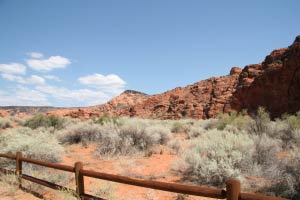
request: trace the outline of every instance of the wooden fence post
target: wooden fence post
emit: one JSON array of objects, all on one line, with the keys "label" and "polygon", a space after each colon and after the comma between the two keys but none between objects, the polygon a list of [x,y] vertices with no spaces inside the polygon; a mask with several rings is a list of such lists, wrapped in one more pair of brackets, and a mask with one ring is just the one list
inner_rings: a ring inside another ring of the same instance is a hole
[{"label": "wooden fence post", "polygon": [[21,188],[21,183],[22,167],[22,160],[19,158],[22,158],[22,152],[17,152],[16,155],[16,172],[15,172],[18,179],[19,188]]},{"label": "wooden fence post", "polygon": [[226,188],[227,200],[238,200],[239,198],[240,191],[241,189],[240,182],[237,180],[231,179],[226,182]]},{"label": "wooden fence post", "polygon": [[76,162],[74,166],[75,166],[75,172],[76,188],[76,193],[80,199],[82,197],[80,196],[84,194],[84,178],[81,172],[79,171],[83,169],[83,165],[82,162]]}]

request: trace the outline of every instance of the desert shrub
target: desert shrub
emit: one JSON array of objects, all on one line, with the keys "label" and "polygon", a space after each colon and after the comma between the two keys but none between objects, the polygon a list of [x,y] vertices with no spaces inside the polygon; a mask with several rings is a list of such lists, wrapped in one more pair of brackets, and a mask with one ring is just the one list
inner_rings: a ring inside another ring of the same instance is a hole
[{"label": "desert shrub", "polygon": [[143,150],[147,149],[151,146],[158,144],[165,144],[170,138],[170,130],[167,128],[163,126],[159,125],[152,125],[150,126],[146,123],[141,121],[141,122],[135,121],[137,120],[132,120],[120,127],[121,135],[123,137],[132,138],[134,144],[138,149]]},{"label": "desert shrub", "polygon": [[237,112],[235,111],[233,111],[229,113],[219,113],[217,116],[217,117],[219,120],[218,126],[216,127],[220,130],[223,130],[226,126],[227,124],[231,124],[234,119],[236,118],[237,114]]},{"label": "desert shrub", "polygon": [[149,141],[150,146],[157,144],[165,144],[169,141],[171,137],[171,133],[169,129],[163,126],[159,125],[155,126],[150,126],[145,128],[145,132],[146,136],[150,142]]},{"label": "desert shrub", "polygon": [[104,198],[108,200],[115,200],[118,198],[115,195],[117,185],[113,183],[106,183],[102,184],[97,184],[92,188],[93,192],[94,193],[98,196],[102,198]]},{"label": "desert shrub", "polygon": [[185,160],[186,169],[183,174],[183,175],[186,180],[200,184],[205,184],[217,186],[223,186],[225,182],[228,178],[241,178],[241,175],[243,162],[251,157],[251,149],[253,149],[253,142],[249,136],[245,134],[235,134],[225,131],[221,131],[216,129],[212,129],[205,134],[195,140],[189,150],[184,154]]},{"label": "desert shrub", "polygon": [[283,135],[287,134],[287,131],[289,131],[289,127],[287,123],[284,121],[280,119],[276,119],[275,121],[270,121],[267,125],[266,123],[266,128],[265,132],[268,136],[274,138],[281,139],[286,136]]},{"label": "desert shrub", "polygon": [[35,129],[39,127],[53,127],[57,129],[61,129],[64,128],[64,124],[65,120],[64,118],[52,115],[49,116],[41,114],[37,114],[31,118],[26,120],[24,124],[24,126],[29,127],[33,129]]},{"label": "desert shrub", "polygon": [[189,139],[195,138],[198,137],[205,132],[207,131],[200,126],[193,126],[188,130],[187,134]]},{"label": "desert shrub", "polygon": [[104,114],[103,116],[98,119],[97,119],[94,121],[95,123],[103,125],[105,123],[111,122],[116,124],[117,122],[118,124],[119,117],[115,116],[111,116],[107,114]]},{"label": "desert shrub", "polygon": [[286,198],[294,200],[296,200],[300,198],[300,174],[299,170],[300,166],[300,158],[298,154],[297,156],[298,152],[296,155],[292,156],[292,158],[286,159],[285,160],[280,162],[278,168],[279,168],[277,176],[273,177],[272,178],[272,183],[261,190],[260,192],[268,193],[269,194]]},{"label": "desert shrub", "polygon": [[[19,151],[23,152],[23,154],[27,157],[53,162],[57,162],[60,161],[60,156],[63,150],[62,146],[58,142],[56,138],[45,129],[40,129],[32,130],[28,128],[20,128],[16,129],[12,129],[10,133],[2,134],[0,136],[0,144],[1,152],[14,154]],[[0,163],[4,165],[7,160]]]},{"label": "desert shrub", "polygon": [[97,149],[95,154],[102,155],[112,155],[121,154],[125,155],[138,150],[141,151],[148,149],[155,145],[160,144],[165,144],[170,138],[170,130],[167,128],[160,125],[151,125],[150,127],[146,120],[132,119],[127,121],[127,122],[120,126],[112,123],[107,123],[102,126],[101,135]]},{"label": "desert shrub", "polygon": [[280,139],[284,148],[292,148],[300,144],[299,138],[299,134],[300,126],[298,116],[290,115],[285,115],[280,119],[276,119],[275,121],[271,121],[264,125],[266,127],[265,128],[264,132],[269,136],[273,138]]},{"label": "desert shrub", "polygon": [[[267,176],[268,176],[269,172],[269,170],[274,170],[273,173],[277,173],[276,166],[278,162],[277,156],[278,154],[282,149],[282,145],[281,140],[272,138],[268,136],[264,134],[260,136],[254,136],[254,139],[253,137],[255,151],[252,152],[251,158],[245,161],[248,164],[242,168],[245,170],[248,168],[248,173],[255,176],[256,174],[253,173],[252,168],[253,165],[259,166],[262,170],[260,175]],[[253,163],[248,163],[249,161]]]},{"label": "desert shrub", "polygon": [[131,138],[125,138],[124,137],[123,142],[121,137],[120,136],[120,130],[116,125],[109,123],[108,124],[104,124],[101,131],[101,140],[98,141],[98,143],[97,147],[95,151],[95,154],[101,156],[107,156],[119,154],[127,154],[129,153],[131,149],[133,144],[132,143]]},{"label": "desert shrub", "polygon": [[5,190],[4,191],[4,193],[2,190],[1,195],[4,199],[5,197],[6,196],[15,196],[19,188],[18,185],[18,177],[14,174],[1,174],[0,177],[0,188]]},{"label": "desert shrub", "polygon": [[250,132],[255,134],[260,135],[267,132],[268,126],[271,120],[268,112],[266,112],[265,108],[261,107],[259,107],[256,113],[253,117],[253,120],[251,124],[250,125],[249,130]]},{"label": "desert shrub", "polygon": [[202,127],[206,130],[217,128],[219,124],[219,120],[217,119],[208,119],[204,120],[199,120],[201,121],[197,123],[200,123]]},{"label": "desert shrub", "polygon": [[237,127],[229,124],[228,125],[227,124],[223,130],[226,131],[234,133],[238,133],[241,132]]},{"label": "desert shrub", "polygon": [[174,133],[186,133],[188,131],[189,127],[190,126],[182,121],[175,121],[172,126],[171,131]]},{"label": "desert shrub", "polygon": [[238,113],[234,110],[233,110],[229,113],[222,113],[217,115],[218,120],[219,120],[216,127],[217,128],[221,130],[223,130],[227,127],[225,126],[232,126],[238,129],[239,130],[245,130],[249,127],[252,120],[251,117],[246,114],[246,111],[241,111],[243,112]]},{"label": "desert shrub", "polygon": [[173,150],[175,154],[177,154],[182,151],[183,147],[182,147],[181,143],[178,138],[174,140],[173,140],[168,143],[168,147],[172,149]]},{"label": "desert shrub", "polygon": [[100,139],[102,129],[100,125],[95,124],[91,121],[81,121],[83,122],[78,122],[70,125],[65,128],[65,129],[60,131],[59,135],[59,139],[62,143],[67,144],[75,144],[82,143],[87,144],[85,143],[95,141],[99,139]]},{"label": "desert shrub", "polygon": [[4,129],[12,127],[11,126],[11,121],[7,118],[1,118],[0,116],[0,129]]},{"label": "desert shrub", "polygon": [[286,121],[289,127],[289,129],[293,130],[298,129],[300,128],[300,115],[283,115],[282,118],[285,122]]},{"label": "desert shrub", "polygon": [[292,138],[291,136],[292,140],[290,142],[291,146],[295,148],[296,147],[298,147],[299,149],[300,145],[300,128],[298,129],[294,129],[292,132]]}]

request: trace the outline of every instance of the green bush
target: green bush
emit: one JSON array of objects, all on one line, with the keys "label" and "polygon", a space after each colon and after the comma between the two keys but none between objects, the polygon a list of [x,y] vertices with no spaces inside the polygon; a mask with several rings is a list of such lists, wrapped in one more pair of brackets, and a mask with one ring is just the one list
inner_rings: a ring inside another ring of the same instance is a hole
[{"label": "green bush", "polygon": [[61,129],[64,128],[65,119],[64,118],[52,115],[48,116],[49,115],[38,114],[25,121],[24,126],[29,127],[33,129],[35,129],[39,127],[53,127],[57,129]]},{"label": "green bush", "polygon": [[246,113],[246,111],[243,111],[239,113],[238,113],[234,110],[229,113],[222,113],[217,116],[218,120],[219,119],[217,127],[218,129],[223,130],[229,125],[236,127],[239,130],[244,130],[248,128],[249,127],[252,120]]},{"label": "green bush", "polygon": [[95,123],[103,125],[105,123],[111,122],[116,124],[117,122],[118,124],[119,118],[120,117],[113,116],[107,115],[109,114],[104,114],[102,117],[94,121]]}]

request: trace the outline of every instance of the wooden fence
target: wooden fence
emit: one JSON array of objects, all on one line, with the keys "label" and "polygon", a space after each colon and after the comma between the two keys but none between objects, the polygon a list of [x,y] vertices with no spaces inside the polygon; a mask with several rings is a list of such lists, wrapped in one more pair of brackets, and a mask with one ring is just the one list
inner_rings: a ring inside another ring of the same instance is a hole
[{"label": "wooden fence", "polygon": [[5,173],[12,173],[17,174],[19,182],[19,187],[22,188],[22,179],[36,183],[43,186],[58,190],[62,189],[67,190],[71,189],[59,185],[24,174],[22,174],[22,162],[30,163],[46,167],[60,170],[70,172],[75,174],[76,188],[76,195],[84,200],[87,199],[101,199],[101,198],[89,195],[85,193],[84,184],[84,176],[89,177],[120,183],[136,186],[171,192],[191,195],[214,198],[216,199],[239,200],[287,200],[282,198],[277,198],[260,194],[241,193],[241,189],[240,182],[236,180],[231,180],[227,181],[226,185],[226,189],[221,189],[208,187],[196,186],[185,185],[173,183],[160,182],[156,181],[138,179],[122,176],[104,173],[97,172],[83,169],[83,165],[81,162],[77,162],[72,166],[51,163],[33,159],[22,157],[22,153],[18,152],[16,155],[0,154],[0,157],[9,159],[16,160],[16,167],[15,171],[0,168],[0,172]]}]

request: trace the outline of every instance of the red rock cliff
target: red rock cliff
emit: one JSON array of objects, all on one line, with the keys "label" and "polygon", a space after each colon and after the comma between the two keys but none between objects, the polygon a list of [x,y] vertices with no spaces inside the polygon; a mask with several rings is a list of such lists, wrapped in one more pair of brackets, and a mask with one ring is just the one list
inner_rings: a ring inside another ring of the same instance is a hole
[{"label": "red rock cliff", "polygon": [[265,107],[270,113],[272,117],[278,117],[284,113],[294,113],[300,110],[300,36],[298,36],[292,45],[287,48],[284,48],[275,50],[269,55],[265,59],[261,64],[249,65],[244,68],[241,73],[239,79],[236,90],[233,95],[231,106],[232,108],[237,110],[246,109],[251,112],[256,110],[260,106]]},{"label": "red rock cliff", "polygon": [[246,66],[243,70],[237,67],[232,68],[229,75],[220,77],[215,77],[195,83],[185,87],[179,87],[164,93],[150,96],[145,94],[133,91],[127,91],[105,104],[87,108],[57,111],[51,113],[80,118],[101,117],[105,112],[111,115],[165,119],[177,119],[185,117],[189,118],[204,119],[214,117],[221,112],[227,113],[233,109],[238,110],[246,109],[250,112],[254,111],[260,106],[265,107],[270,113],[272,117],[276,117],[286,112],[294,113],[300,110],[300,36],[298,36],[293,44],[289,47],[275,50],[269,55],[265,59],[261,64],[254,64]]}]

